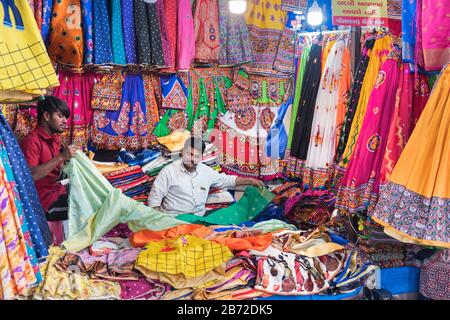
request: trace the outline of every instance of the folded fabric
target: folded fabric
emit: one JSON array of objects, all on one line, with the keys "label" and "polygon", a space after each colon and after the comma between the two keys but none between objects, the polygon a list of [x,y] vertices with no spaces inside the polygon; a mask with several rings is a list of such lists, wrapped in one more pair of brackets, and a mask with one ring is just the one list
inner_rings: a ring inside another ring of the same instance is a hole
[{"label": "folded fabric", "polygon": [[164,146],[172,152],[177,151],[181,151],[184,146],[185,141],[191,136],[190,132],[186,130],[176,130],[167,136],[163,137],[158,137],[157,139],[160,144]]},{"label": "folded fabric", "polygon": [[115,172],[118,170],[122,170],[126,168],[128,168],[128,164],[118,163],[114,163],[113,165],[107,164],[102,164],[98,162],[94,161],[92,161],[95,166],[101,173],[105,175],[110,173]]},{"label": "folded fabric", "polygon": [[224,190],[220,190],[222,191],[211,193],[209,194],[207,199],[206,204],[225,203],[229,203],[234,202],[234,199],[230,192]]},{"label": "folded fabric", "polygon": [[129,176],[135,174],[142,173],[142,169],[138,166],[132,166],[125,169],[110,173],[105,175],[105,176],[109,181],[109,179],[114,180],[128,177]]},{"label": "folded fabric", "polygon": [[250,186],[245,189],[244,195],[238,202],[226,208],[218,210],[205,217],[188,214],[178,215],[177,219],[193,223],[222,224],[220,225],[229,224],[238,224],[253,219],[258,213],[262,211],[273,198],[274,196],[270,191],[265,188],[258,188]]},{"label": "folded fabric", "polygon": [[155,230],[161,230],[185,223],[144,205],[122,194],[120,190],[114,188],[101,174],[84,154],[78,151],[64,169],[70,180],[69,205],[69,237],[62,245],[71,252],[76,252],[89,246],[119,223],[127,223],[131,230],[136,231],[144,229]]},{"label": "folded fabric", "polygon": [[167,285],[155,280],[149,280],[141,277],[137,280],[121,280],[117,282],[120,284],[121,290],[121,300],[159,300],[162,296],[170,291],[170,287]]},{"label": "folded fabric", "polygon": [[137,186],[148,181],[148,176],[145,176],[145,175],[141,177],[136,179],[131,182],[127,183],[128,184],[118,186],[117,189],[119,189],[123,191],[125,191]]},{"label": "folded fabric", "polygon": [[148,270],[170,274],[182,274],[187,277],[197,277],[205,274],[229,259],[233,256],[229,249],[224,246],[211,241],[201,239],[197,237],[189,235],[183,235],[177,238],[151,242],[145,246],[145,250],[140,253],[135,264]]}]

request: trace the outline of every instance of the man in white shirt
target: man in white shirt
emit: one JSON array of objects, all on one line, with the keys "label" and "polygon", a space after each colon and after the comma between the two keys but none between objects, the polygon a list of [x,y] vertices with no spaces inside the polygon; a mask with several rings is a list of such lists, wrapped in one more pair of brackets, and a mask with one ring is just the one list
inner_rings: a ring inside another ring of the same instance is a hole
[{"label": "man in white shirt", "polygon": [[219,173],[200,162],[205,148],[205,143],[199,138],[191,137],[185,143],[182,153],[182,159],[177,160],[165,167],[159,174],[154,182],[152,189],[149,195],[148,205],[160,211],[175,215],[187,213],[203,216],[206,212],[205,207],[210,187],[222,189],[228,188],[232,189],[241,185],[251,185],[263,188],[264,184],[260,181],[255,179],[238,177]]}]

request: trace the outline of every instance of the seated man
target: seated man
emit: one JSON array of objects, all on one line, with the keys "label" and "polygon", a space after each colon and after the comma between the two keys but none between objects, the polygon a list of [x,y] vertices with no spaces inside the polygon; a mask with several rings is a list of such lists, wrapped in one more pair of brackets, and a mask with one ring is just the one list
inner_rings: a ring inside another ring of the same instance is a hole
[{"label": "seated man", "polygon": [[182,159],[177,160],[165,167],[159,174],[154,182],[152,189],[149,195],[148,205],[160,211],[175,215],[187,213],[203,216],[206,212],[205,207],[210,187],[222,189],[227,188],[232,188],[242,185],[252,185],[263,188],[264,184],[260,181],[255,179],[238,177],[219,173],[204,164],[200,163],[205,147],[205,143],[199,138],[192,137],[185,142],[182,152]]},{"label": "seated man", "polygon": [[63,221],[68,219],[67,212],[68,191],[65,186],[61,185],[58,181],[61,175],[61,170],[65,162],[74,156],[76,149],[72,147],[61,147],[59,134],[64,132],[70,112],[67,105],[64,101],[52,96],[46,96],[38,103],[37,112],[37,127],[21,141],[21,147],[30,169],[41,203],[46,215],[52,235],[55,244],[59,244],[64,240]]}]

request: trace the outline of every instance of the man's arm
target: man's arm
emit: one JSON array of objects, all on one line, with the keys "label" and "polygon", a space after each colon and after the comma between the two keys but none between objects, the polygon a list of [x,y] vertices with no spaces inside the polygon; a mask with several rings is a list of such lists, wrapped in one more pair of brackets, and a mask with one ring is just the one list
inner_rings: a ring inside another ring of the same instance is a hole
[{"label": "man's arm", "polygon": [[210,185],[213,187],[221,189],[229,188],[233,188],[237,186],[244,185],[253,185],[259,187],[264,187],[264,184],[260,181],[255,179],[249,178],[245,178],[229,175],[227,175],[223,173],[219,173],[211,168],[207,168],[211,170],[210,173],[214,178],[214,182]]},{"label": "man's arm", "polygon": [[76,151],[75,147],[70,146],[64,148],[62,152],[57,156],[47,162],[40,165],[29,167],[32,175],[33,181],[37,181],[45,177],[61,163],[69,160],[75,155]]},{"label": "man's arm", "polygon": [[169,182],[169,178],[167,172],[167,171],[162,170],[158,175],[154,182],[150,193],[148,199],[148,206],[151,207],[156,210],[161,211],[162,211],[161,205],[164,197],[166,196],[169,190],[170,185]]},{"label": "man's arm", "polygon": [[259,188],[263,188],[264,187],[264,183],[261,181],[256,179],[250,178],[237,177],[236,180],[236,186],[245,185],[251,185],[255,186]]}]

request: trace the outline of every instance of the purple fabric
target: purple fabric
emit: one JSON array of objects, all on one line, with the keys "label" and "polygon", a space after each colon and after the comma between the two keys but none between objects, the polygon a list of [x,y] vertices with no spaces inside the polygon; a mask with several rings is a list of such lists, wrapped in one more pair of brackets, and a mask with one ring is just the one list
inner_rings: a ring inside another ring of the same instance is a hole
[{"label": "purple fabric", "polygon": [[127,224],[121,223],[113,228],[113,229],[103,236],[106,237],[113,237],[128,238],[132,233],[133,232],[129,229]]},{"label": "purple fabric", "polygon": [[150,281],[143,278],[138,279],[140,280],[124,280],[118,281],[121,287],[121,300],[133,300],[137,299],[156,300],[161,298],[165,293],[170,291],[170,286],[154,280]]}]

